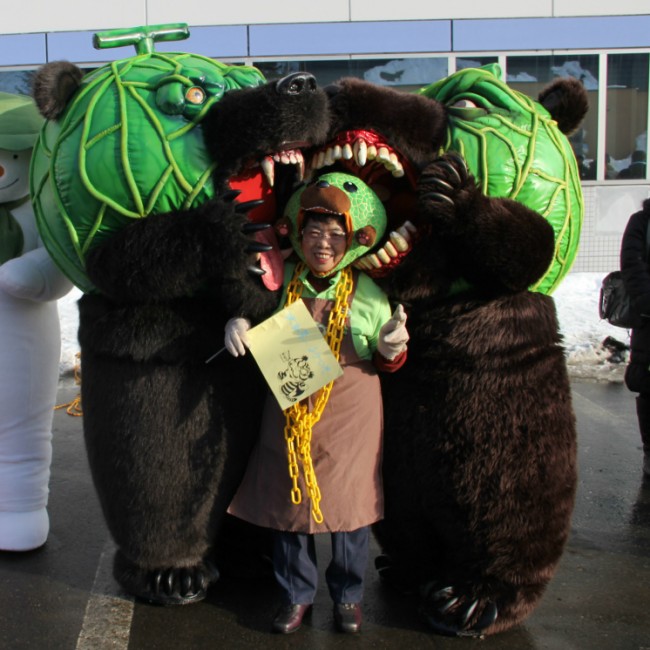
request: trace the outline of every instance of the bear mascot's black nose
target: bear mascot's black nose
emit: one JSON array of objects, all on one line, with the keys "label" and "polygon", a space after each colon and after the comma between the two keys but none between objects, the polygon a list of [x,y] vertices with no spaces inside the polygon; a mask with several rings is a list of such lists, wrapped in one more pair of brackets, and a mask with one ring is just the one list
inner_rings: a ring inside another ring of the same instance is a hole
[{"label": "bear mascot's black nose", "polygon": [[311,74],[306,72],[297,72],[286,76],[276,82],[276,89],[279,95],[299,95],[304,93],[315,92],[317,85],[315,77]]}]

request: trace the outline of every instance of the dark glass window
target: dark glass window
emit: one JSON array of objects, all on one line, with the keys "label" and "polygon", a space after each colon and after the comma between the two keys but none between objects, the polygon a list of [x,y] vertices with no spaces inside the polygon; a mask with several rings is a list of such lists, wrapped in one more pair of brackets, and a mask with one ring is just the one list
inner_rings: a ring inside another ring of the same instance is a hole
[{"label": "dark glass window", "polygon": [[631,54],[608,54],[608,77],[606,123],[606,150],[605,154],[606,178],[627,179],[647,179],[646,156],[647,152],[649,55],[645,53]]},{"label": "dark glass window", "polygon": [[410,91],[419,89],[448,75],[448,62],[447,57],[429,58],[379,59],[316,60],[312,61],[266,61],[254,62],[255,66],[260,69],[268,80],[282,77],[293,72],[308,71],[315,76],[320,86],[325,86],[334,82],[343,77],[350,76],[361,78],[382,85],[392,86],[400,90]]},{"label": "dark glass window", "polygon": [[513,88],[535,99],[543,87],[559,76],[568,76],[580,79],[588,93],[590,109],[579,130],[569,137],[580,167],[581,177],[585,180],[596,180],[598,110],[598,55],[575,55],[507,56],[507,82]]},{"label": "dark glass window", "polygon": [[481,67],[489,64],[498,62],[498,57],[494,56],[473,56],[470,58],[464,58],[458,57],[456,60],[456,69],[460,70],[468,68],[472,68]]},{"label": "dark glass window", "polygon": [[0,91],[15,94],[31,95],[31,79],[34,73],[33,70],[0,71]]}]

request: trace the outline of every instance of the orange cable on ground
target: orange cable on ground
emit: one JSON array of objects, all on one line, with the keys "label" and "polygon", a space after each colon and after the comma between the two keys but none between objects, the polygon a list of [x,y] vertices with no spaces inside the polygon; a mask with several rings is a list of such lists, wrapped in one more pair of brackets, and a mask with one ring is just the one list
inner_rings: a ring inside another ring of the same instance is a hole
[{"label": "orange cable on ground", "polygon": [[[62,408],[66,408],[66,411],[70,416],[79,417],[83,415],[81,404],[81,395],[80,393],[70,402],[54,406],[54,410],[58,410]],[[79,386],[81,383],[80,353],[75,354],[76,360],[78,360],[73,369],[75,382]]]}]

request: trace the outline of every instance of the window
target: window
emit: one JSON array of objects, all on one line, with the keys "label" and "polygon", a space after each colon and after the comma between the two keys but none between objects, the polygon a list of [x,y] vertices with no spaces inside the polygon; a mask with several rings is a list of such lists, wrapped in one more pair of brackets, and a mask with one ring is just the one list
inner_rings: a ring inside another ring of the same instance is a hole
[{"label": "window", "polygon": [[277,79],[293,72],[306,71],[314,74],[320,86],[328,85],[343,77],[350,76],[361,78],[382,85],[391,86],[403,91],[415,91],[448,75],[448,57],[427,58],[377,59],[355,59],[300,61],[268,61],[254,62],[253,65],[260,69],[267,79]]},{"label": "window", "polygon": [[31,79],[33,75],[33,70],[4,70],[0,72],[0,91],[15,94],[31,95]]},{"label": "window", "polygon": [[[647,183],[650,177],[646,168],[650,74],[650,52],[617,51],[608,53],[521,54],[509,56],[504,53],[485,53],[442,56],[438,55],[413,57],[395,55],[391,58],[354,58],[350,56],[333,59],[295,60],[246,60],[246,64],[257,66],[268,80],[277,79],[294,72],[307,71],[314,74],[320,86],[326,86],[343,77],[352,76],[407,92],[414,92],[449,75],[451,71],[501,62],[505,69],[505,79],[511,87],[535,99],[543,87],[559,76],[572,76],[583,83],[589,97],[589,111],[580,129],[569,137],[581,170],[581,178],[586,181],[603,181],[634,178]],[[30,94],[34,70],[18,66],[11,68],[0,68],[0,92]],[[607,88],[599,91],[599,70],[607,69]],[[91,66],[83,69],[84,74],[91,71]]]},{"label": "window", "polygon": [[606,103],[606,140],[605,163],[607,179],[647,179],[646,160],[647,142],[649,55],[646,53],[608,54],[608,83]]},{"label": "window", "polygon": [[458,57],[456,60],[456,67],[457,71],[468,68],[475,68],[498,62],[498,57],[494,56],[473,56],[470,58],[464,58]]},{"label": "window", "polygon": [[598,55],[569,55],[521,56],[507,57],[507,81],[510,86],[536,100],[539,92],[556,77],[573,77],[580,80],[587,91],[590,109],[580,129],[569,138],[576,155],[582,180],[596,180],[596,170],[598,131]]}]

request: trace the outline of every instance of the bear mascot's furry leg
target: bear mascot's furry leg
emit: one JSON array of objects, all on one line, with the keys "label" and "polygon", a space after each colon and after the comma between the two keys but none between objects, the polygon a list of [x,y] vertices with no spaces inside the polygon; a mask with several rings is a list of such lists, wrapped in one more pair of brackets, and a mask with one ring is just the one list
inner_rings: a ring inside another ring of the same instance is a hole
[{"label": "bear mascot's furry leg", "polygon": [[[576,485],[576,441],[570,387],[552,298],[526,290],[547,268],[553,252],[553,234],[542,217],[518,204],[485,199],[459,160],[451,155],[427,167],[420,180],[420,226],[425,232],[426,249],[419,243],[394,276],[393,294],[409,304],[411,363],[397,379],[385,379],[386,429],[385,463],[386,517],[376,528],[377,537],[388,557],[383,566],[424,591],[424,610],[431,625],[442,634],[491,634],[508,628],[524,619],[538,602],[557,565],[569,533]],[[418,282],[433,288],[450,271],[470,284],[441,300],[434,293],[415,289]]]}]

